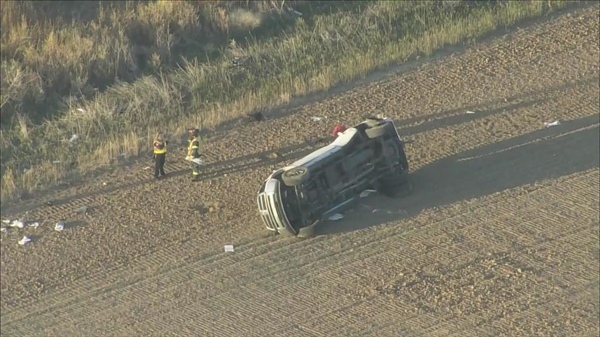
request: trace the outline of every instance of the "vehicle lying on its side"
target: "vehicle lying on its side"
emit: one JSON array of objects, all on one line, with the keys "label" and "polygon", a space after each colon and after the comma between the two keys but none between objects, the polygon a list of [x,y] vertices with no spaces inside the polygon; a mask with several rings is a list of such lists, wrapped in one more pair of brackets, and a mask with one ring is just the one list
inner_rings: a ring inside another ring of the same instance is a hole
[{"label": "vehicle lying on its side", "polygon": [[326,219],[336,213],[342,213],[355,206],[362,192],[367,189],[375,189],[387,196],[398,197],[411,188],[408,175],[409,166],[404,149],[404,143],[400,137],[391,119],[368,118],[359,124],[344,131],[332,143],[317,150],[286,167],[274,171],[261,186],[257,199],[260,215],[267,229],[281,234],[298,235],[303,228],[311,227],[322,219]]}]

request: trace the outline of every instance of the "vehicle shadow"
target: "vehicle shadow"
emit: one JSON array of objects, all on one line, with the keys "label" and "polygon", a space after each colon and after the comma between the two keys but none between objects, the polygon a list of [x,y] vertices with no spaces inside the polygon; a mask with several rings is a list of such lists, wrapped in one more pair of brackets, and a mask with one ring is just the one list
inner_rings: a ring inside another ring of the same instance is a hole
[{"label": "vehicle shadow", "polygon": [[600,134],[598,125],[600,117],[596,115],[565,122],[558,126],[547,128],[497,143],[478,148],[445,158],[425,166],[412,173],[413,189],[412,195],[406,198],[392,199],[377,194],[364,198],[354,210],[351,216],[336,222],[329,221],[323,222],[315,229],[316,235],[327,235],[358,230],[415,216],[423,210],[481,197],[546,179],[552,179],[598,167],[600,166]]}]

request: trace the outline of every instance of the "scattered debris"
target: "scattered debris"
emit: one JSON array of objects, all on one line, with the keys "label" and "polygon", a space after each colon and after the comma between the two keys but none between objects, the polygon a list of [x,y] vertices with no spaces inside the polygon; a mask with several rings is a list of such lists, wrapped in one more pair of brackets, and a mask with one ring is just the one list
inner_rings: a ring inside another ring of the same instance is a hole
[{"label": "scattered debris", "polygon": [[232,245],[225,245],[224,247],[224,251],[227,252],[234,252],[234,246]]},{"label": "scattered debris", "polygon": [[371,194],[374,193],[378,192],[377,191],[372,189],[368,189],[361,192],[360,197],[362,198],[366,197]]},{"label": "scattered debris", "polygon": [[54,228],[57,231],[62,231],[64,229],[65,225],[66,224],[62,221],[57,222]]},{"label": "scattered debris", "polygon": [[85,109],[81,108],[77,108],[76,110],[82,113],[85,113],[87,111]]},{"label": "scattered debris", "polygon": [[39,223],[38,222],[34,222],[30,224],[27,225],[30,227],[36,228],[39,227]]},{"label": "scattered debris", "polygon": [[[149,166],[145,167],[144,166],[143,170],[149,170],[152,168]],[[106,184],[105,182],[104,184]]]},{"label": "scattered debris", "polygon": [[466,114],[475,114],[475,112],[473,111],[468,110],[467,109]]},{"label": "scattered debris", "polygon": [[328,220],[333,221],[335,221],[343,219],[345,217],[341,214],[339,213],[335,213],[337,214],[334,214],[328,218]]},{"label": "scattered debris", "polygon": [[404,210],[397,210],[379,209],[373,209],[372,213],[380,212],[384,212],[388,214],[405,214],[408,213]]},{"label": "scattered debris", "polygon": [[53,160],[53,164],[60,164],[60,161],[59,160],[55,160],[54,162]]},{"label": "scattered debris", "polygon": [[556,126],[560,125],[560,124],[559,120],[555,120],[554,122],[546,122],[544,123],[545,127],[549,127]]},{"label": "scattered debris", "polygon": [[310,118],[314,121],[321,121],[322,119],[323,118],[319,117],[314,116]]},{"label": "scattered debris", "polygon": [[45,204],[48,206],[52,206],[53,204],[53,202],[51,201],[47,201]]},{"label": "scattered debris", "polygon": [[29,237],[25,236],[19,241],[18,242],[19,245],[24,245],[32,240]]},{"label": "scattered debris", "polygon": [[107,186],[107,182],[103,182],[102,184],[103,186]]},{"label": "scattered debris", "polygon": [[75,212],[75,213],[80,214],[87,214],[89,210],[89,207],[87,206],[83,206],[81,207],[76,209]]},{"label": "scattered debris", "polygon": [[15,220],[9,225],[12,227],[16,227],[21,229],[25,227],[24,221],[20,220]]},{"label": "scattered debris", "polygon": [[73,134],[69,140],[69,142],[73,143],[77,141],[79,138],[80,137],[76,134]]},{"label": "scattered debris", "polygon": [[9,232],[8,231],[5,227],[1,227],[0,230],[0,232],[5,233]]},{"label": "scattered debris", "polygon": [[2,219],[2,223],[7,224],[8,224],[12,221],[8,219],[4,219],[3,221]]}]

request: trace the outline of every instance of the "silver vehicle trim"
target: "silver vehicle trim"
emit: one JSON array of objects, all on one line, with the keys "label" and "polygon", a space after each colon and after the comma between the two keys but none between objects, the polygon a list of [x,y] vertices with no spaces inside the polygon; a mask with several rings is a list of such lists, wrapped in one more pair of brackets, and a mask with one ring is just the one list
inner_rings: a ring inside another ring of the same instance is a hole
[{"label": "silver vehicle trim", "polygon": [[267,229],[276,232],[280,232],[285,231],[294,234],[296,234],[288,220],[284,210],[280,194],[280,182],[276,179],[270,179],[266,182],[264,192],[258,194],[257,201],[261,218],[264,224]]}]

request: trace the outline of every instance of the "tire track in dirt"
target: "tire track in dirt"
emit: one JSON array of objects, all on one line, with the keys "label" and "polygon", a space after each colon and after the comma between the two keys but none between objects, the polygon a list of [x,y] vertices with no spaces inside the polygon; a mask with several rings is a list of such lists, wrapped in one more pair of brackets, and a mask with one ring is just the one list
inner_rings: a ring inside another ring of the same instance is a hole
[{"label": "tire track in dirt", "polygon": [[[320,273],[320,269],[315,270],[315,266],[311,266],[310,271],[311,272],[306,273],[305,271],[304,276],[296,276],[302,278],[303,278],[302,283],[302,284],[306,284],[307,282],[307,278],[310,278],[310,274],[316,274]],[[291,282],[291,280],[290,280],[282,279],[284,280],[279,280],[273,281],[279,284],[296,284],[296,282]],[[282,298],[289,298],[290,294],[288,293],[277,293],[272,296],[274,296]],[[192,320],[192,317],[187,317],[183,316],[185,317],[181,317],[179,323],[183,323],[180,321],[188,321]],[[236,308],[241,304],[237,303],[229,303],[231,304],[226,307],[232,308]],[[191,316],[193,316],[193,311],[191,310],[182,310],[187,313]],[[340,303],[339,299],[335,298],[334,298],[330,301],[337,303],[335,304],[340,304]],[[391,242],[398,242],[392,238],[391,237],[390,242],[385,241],[384,244],[387,244]],[[566,233],[562,233],[562,235],[558,234],[557,235],[554,239],[561,237]],[[325,287],[326,283],[320,283],[322,287],[326,288],[328,287]],[[270,291],[272,287],[270,285],[265,285]],[[318,317],[322,317],[327,313],[322,313],[318,315],[320,316]],[[211,307],[215,308],[218,307],[215,303]],[[299,290],[302,294],[302,290],[304,290],[304,294],[305,293],[307,292],[303,289]],[[206,320],[201,320],[204,321],[213,321],[209,319],[204,319]],[[338,238],[341,240],[345,240],[347,238]],[[367,264],[365,260],[365,264],[369,265],[373,265],[369,263],[368,262]],[[333,311],[338,312],[339,310],[340,309],[336,309]],[[410,259],[410,255],[406,260],[409,261]],[[218,303],[221,303],[225,306],[226,303],[220,302]],[[229,331],[235,335],[235,332],[232,330],[233,331]],[[389,249],[392,250],[392,248],[390,245]],[[277,310],[277,308],[270,308],[272,309]],[[530,207],[534,209],[538,207]],[[518,251],[514,253],[518,255]],[[300,317],[296,316],[294,316],[300,318],[298,319],[303,319]],[[328,320],[332,322],[336,320]],[[418,256],[413,256],[414,259]],[[210,303],[206,304],[210,306]],[[215,312],[214,315],[218,315]],[[322,332],[324,333],[328,335],[326,332]],[[297,310],[295,313],[298,314]],[[597,174],[593,173],[597,176]],[[483,211],[480,213],[484,213]],[[370,252],[370,248],[368,251]],[[284,274],[287,275],[289,274]]]},{"label": "tire track in dirt", "polygon": [[[487,141],[484,139],[479,138],[472,141],[470,146],[472,147],[474,143],[475,144],[479,144],[484,143]],[[583,110],[584,114],[586,110],[584,109],[577,109],[577,107],[573,107],[573,110],[576,111],[582,112]],[[466,138],[463,134],[462,138],[459,133],[457,136],[459,136],[456,138],[461,139]],[[535,129],[536,127],[537,126],[533,126],[532,129]],[[581,100],[584,102],[585,102],[585,100]],[[462,148],[465,149],[467,148]],[[468,144],[467,146],[469,146]],[[459,146],[458,148],[460,148]]]},{"label": "tire track in dirt", "polygon": [[[212,270],[208,270],[208,272],[214,272],[215,269],[222,269],[220,268],[213,268]],[[326,269],[326,266],[325,267]]]},{"label": "tire track in dirt", "polygon": [[[262,132],[270,128],[277,129],[278,125],[285,123],[290,124],[290,120],[300,121],[304,118],[308,117],[312,110],[306,110],[305,108],[304,112],[298,112],[301,114],[296,117],[298,118],[286,119],[284,118],[272,121],[272,125],[260,124],[251,125],[247,127],[239,133],[246,135],[255,134],[261,134],[256,132]],[[320,134],[317,131],[325,133],[329,131],[329,127],[323,123],[315,125],[316,127],[311,127],[303,128],[297,142],[300,143],[302,138],[304,138]],[[592,64],[591,66],[589,65],[577,67],[573,66],[568,75],[573,77],[592,74],[593,75],[597,75],[597,65]],[[415,162],[418,166],[420,163],[427,163],[427,160],[433,161],[436,157],[441,158],[448,155],[454,153],[449,149],[444,149],[441,151],[436,151],[436,153],[429,154],[429,158],[427,157],[423,160],[416,158]],[[195,243],[214,243],[215,238],[218,238],[220,233],[226,230],[234,229],[236,228],[230,228],[226,229],[216,230],[213,235],[207,235],[206,238],[197,240]],[[177,177],[174,181],[169,187],[165,188],[164,194],[172,193],[176,191],[181,188],[177,186],[176,182],[183,182],[183,177]],[[537,126],[534,127],[533,121],[529,121],[529,124],[527,124],[528,130],[520,130],[518,129],[524,125],[519,125],[515,123],[514,125],[510,125],[510,130],[515,131],[522,133],[535,129]],[[592,105],[598,102],[593,100],[594,94],[595,94],[597,98],[597,88],[592,87],[590,86],[587,93],[587,103]],[[254,235],[262,229],[259,224],[256,228],[252,227],[241,232],[238,238],[246,234],[250,236]],[[254,137],[250,137],[244,138],[239,136],[239,134],[234,137],[232,135],[232,140],[238,140],[234,144],[241,144],[249,142]],[[249,175],[239,175],[234,177],[229,177],[228,181],[229,180],[235,182],[243,182],[248,180]],[[593,114],[593,111],[588,108],[587,110],[583,110],[578,113],[577,112],[573,113],[577,116],[589,116]],[[540,123],[539,117],[540,115],[539,109],[530,109],[532,116],[537,116],[536,123]],[[465,97],[476,95],[478,93],[471,91],[464,91],[468,89],[465,89],[458,88],[458,92],[468,93]],[[193,256],[194,253],[199,253],[197,249],[190,252],[182,252],[182,257],[188,257]],[[455,129],[450,128],[438,133],[442,136],[446,135],[452,132],[456,132]],[[261,142],[266,143],[261,140],[257,141],[259,142],[253,143],[256,149],[260,149]],[[220,146],[225,149],[227,142],[224,142],[217,142],[216,147]],[[399,114],[398,113],[392,117],[397,117],[401,118],[406,117],[406,114],[403,112]],[[106,200],[102,200],[102,203],[106,204],[110,204],[112,200],[107,200],[115,197],[113,194],[111,197]],[[528,70],[532,73],[536,71],[540,72],[540,69],[534,67]],[[248,204],[243,206],[245,210],[249,210],[252,205]],[[144,199],[139,199],[145,202],[150,202],[154,199],[150,198]],[[138,256],[139,256],[139,250],[135,250],[131,250],[123,251],[128,253],[137,251]],[[508,134],[503,136],[496,136],[497,139],[503,139],[508,136]],[[358,114],[352,114],[347,117],[353,118],[357,118]],[[299,125],[314,125],[314,123],[304,123],[300,122]],[[439,139],[434,142],[430,143],[431,144],[440,145],[440,141]],[[467,123],[466,126],[473,129],[473,123]],[[287,140],[276,140],[276,142],[289,142],[289,136]],[[201,188],[212,188],[207,184],[203,184]],[[588,49],[588,52],[595,53],[598,52],[593,49]],[[568,100],[560,101],[558,105],[563,105]],[[478,136],[471,140],[476,141],[481,140]],[[195,246],[192,244],[189,244],[184,246],[188,248]],[[465,135],[465,133],[461,134],[456,134],[457,138]],[[252,176],[258,177],[262,174],[256,174],[252,173]],[[127,221],[128,217],[122,217],[123,222]],[[124,231],[118,234],[126,234],[131,232]],[[355,94],[354,98],[355,97],[361,97],[362,94]],[[425,134],[431,133],[432,131],[424,130]],[[272,143],[267,146],[279,146]],[[501,124],[501,126],[507,126],[510,124],[506,123],[507,124]],[[72,238],[77,239],[77,235],[73,235]],[[579,91],[581,86],[580,84],[576,91]],[[496,121],[497,119],[490,118],[491,121]],[[223,183],[222,187],[223,186],[227,186],[228,183]],[[552,80],[555,81],[550,83],[555,83],[558,81],[555,79]],[[423,151],[416,149],[410,149],[415,151]],[[123,200],[127,200],[127,196],[125,195]],[[547,72],[548,77],[551,77],[549,72]],[[108,209],[114,209],[116,208],[105,207]],[[507,81],[515,81],[514,78]],[[497,131],[501,129],[501,127],[497,127]],[[386,100],[384,99],[378,101],[383,102]],[[417,72],[418,74],[422,74],[424,72]],[[137,259],[141,259],[139,257],[133,256]],[[144,266],[149,268],[150,264]],[[516,121],[523,121],[517,118]],[[585,52],[580,54],[585,56]],[[144,191],[144,189],[139,188],[139,190]],[[283,130],[290,130],[289,128],[287,129],[280,129]],[[3,285],[3,291],[5,288],[4,283]],[[330,115],[332,113],[330,109],[329,111]],[[3,303],[5,298],[3,294]],[[373,100],[377,102],[377,98]],[[124,272],[124,276],[128,274]],[[559,82],[563,79],[559,79],[558,82]],[[551,105],[549,105],[544,108],[547,108]],[[239,192],[242,192],[241,187]],[[176,258],[171,260],[176,261]],[[5,275],[3,272],[3,279]],[[401,91],[400,89],[395,92]],[[491,143],[493,140],[488,141]],[[155,253],[158,254],[159,250]],[[483,78],[482,81],[486,81]],[[420,86],[419,89],[423,89]],[[447,86],[445,90],[448,90]],[[245,227],[248,227],[247,223]],[[159,234],[158,237],[162,237]],[[464,58],[462,61],[465,62]],[[512,121],[514,124],[515,120]],[[448,97],[447,95],[443,97]],[[219,218],[217,216],[217,221]],[[5,264],[3,260],[3,265]],[[431,71],[428,73],[431,74]],[[424,123],[419,124],[423,125]],[[546,35],[546,39],[548,38]],[[539,80],[539,76],[537,79]],[[506,84],[506,80],[504,83]],[[560,116],[562,117],[562,113]],[[220,181],[224,181],[224,179]],[[135,191],[131,193],[135,193]],[[4,316],[3,321],[4,323]]]},{"label": "tire track in dirt", "polygon": [[[386,233],[382,233],[376,237],[369,237],[369,242],[374,243],[372,244],[377,244],[377,242],[382,242],[382,238],[385,244],[392,244],[397,241],[394,235],[390,236],[385,234]],[[313,265],[308,265],[312,268],[309,268],[313,274],[317,274],[321,270],[326,270],[332,267],[335,267],[335,265],[329,265],[322,257],[318,257],[314,259],[309,259],[312,261],[323,261],[322,266],[318,269]],[[425,242],[432,237],[423,233],[422,239],[415,238],[411,239],[411,245],[420,245],[421,240]],[[297,279],[301,279],[306,277],[301,269],[298,273],[292,273],[298,275],[286,274],[286,275],[297,278]],[[413,256],[406,256],[401,260],[409,261],[417,256],[423,257],[421,252],[416,252],[419,254],[409,254]],[[477,208],[480,210],[475,212],[479,213],[486,213],[485,209],[489,209],[488,205],[483,204]],[[239,275],[238,277],[246,280],[246,282],[250,281],[251,282],[257,282],[261,280],[248,279],[247,275]],[[388,249],[382,248],[384,249],[379,250],[379,254],[386,254],[391,248],[392,250],[393,245]],[[296,283],[294,282],[290,282],[287,280],[280,280],[280,283],[283,284]],[[367,247],[369,245],[362,245],[363,249],[371,252],[372,250]],[[223,271],[225,274],[233,272],[235,269],[231,268],[230,270],[225,270]],[[327,247],[314,247],[314,251],[315,250],[319,251]],[[280,295],[280,298],[289,298],[285,293]],[[543,190],[538,190],[533,193],[543,194],[540,192],[546,192]],[[364,264],[372,266],[372,263],[367,263],[367,260],[360,260],[365,262]],[[274,289],[270,286],[267,287],[272,291],[276,291],[278,289]],[[277,256],[280,255],[279,252],[273,252],[273,255]],[[206,298],[201,300],[204,303],[208,303],[210,306],[210,303],[206,301]],[[530,209],[536,209],[538,205],[533,205]],[[274,277],[282,274],[279,273],[275,274],[270,274]],[[221,276],[220,275],[216,275],[215,278],[220,280]],[[66,312],[60,310],[60,312],[64,312],[67,316],[67,317],[71,315]],[[333,298],[330,300],[333,302],[340,302]],[[422,221],[426,221],[428,217],[424,217]],[[310,241],[301,241],[306,242],[315,245]],[[192,306],[198,303],[188,303]],[[352,274],[352,271],[348,270],[348,274]],[[193,278],[187,281],[189,282],[193,282]],[[340,267],[343,267],[343,261],[340,265]],[[189,269],[193,269],[193,265],[191,265]],[[177,307],[180,308],[180,303],[178,303]],[[122,298],[119,296],[115,296],[115,298]],[[118,310],[118,307],[115,307],[114,310]],[[152,320],[152,316],[147,319]],[[345,240],[344,238],[340,238],[340,240]],[[306,256],[305,254],[300,254],[302,256]],[[236,307],[231,305],[227,307]],[[495,202],[499,202],[498,201],[497,197],[496,200]],[[461,214],[457,214],[457,216],[461,216]],[[302,292],[301,288],[298,292]],[[140,300],[143,298],[138,298],[136,299]],[[560,222],[564,219],[559,219]],[[588,186],[588,188],[594,188],[589,186]],[[597,176],[596,172],[593,173]],[[269,260],[268,256],[266,260]],[[285,270],[281,271],[285,273]],[[181,287],[181,284],[177,285]],[[171,296],[166,298],[172,298]],[[133,300],[130,297],[129,300]],[[420,229],[423,230],[422,226]],[[401,235],[400,233],[396,235]],[[360,255],[363,257],[363,254]],[[219,299],[221,298],[219,295]],[[369,272],[366,273],[369,274]],[[186,312],[186,310],[183,311]],[[195,318],[198,319],[198,317]],[[433,260],[435,259],[430,259]],[[226,303],[221,303],[224,304]],[[54,310],[57,311],[59,310]],[[100,314],[102,313],[97,313]],[[78,316],[81,317],[83,316]]]}]

